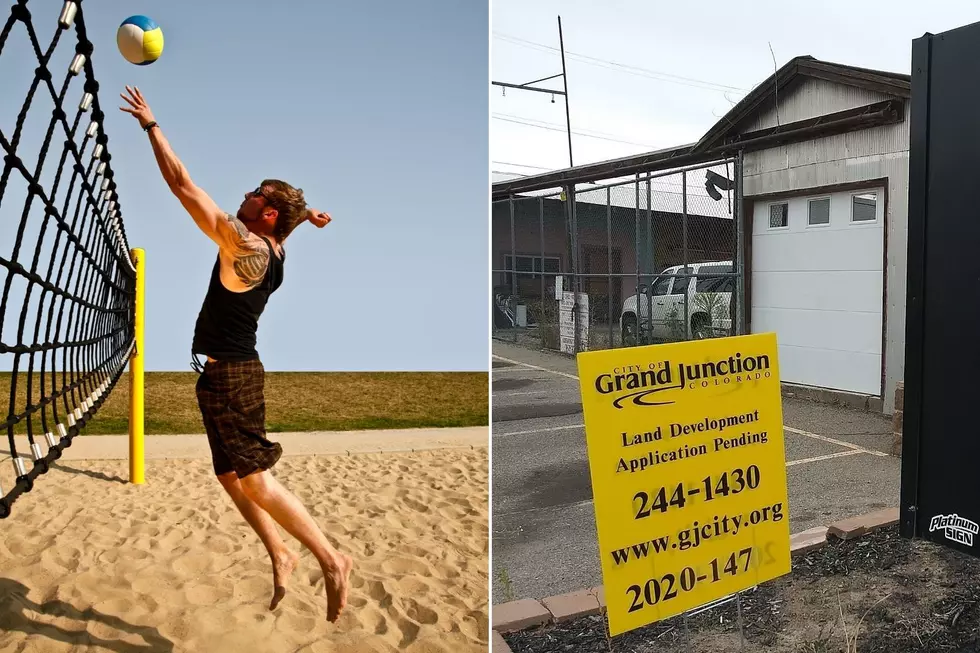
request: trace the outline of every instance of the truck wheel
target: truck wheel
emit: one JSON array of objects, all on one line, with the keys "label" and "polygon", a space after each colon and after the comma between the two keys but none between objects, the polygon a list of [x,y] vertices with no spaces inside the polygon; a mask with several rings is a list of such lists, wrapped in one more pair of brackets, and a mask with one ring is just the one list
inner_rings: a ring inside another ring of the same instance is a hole
[{"label": "truck wheel", "polygon": [[708,317],[703,314],[697,314],[692,317],[692,338],[698,340],[711,338],[713,334]]}]

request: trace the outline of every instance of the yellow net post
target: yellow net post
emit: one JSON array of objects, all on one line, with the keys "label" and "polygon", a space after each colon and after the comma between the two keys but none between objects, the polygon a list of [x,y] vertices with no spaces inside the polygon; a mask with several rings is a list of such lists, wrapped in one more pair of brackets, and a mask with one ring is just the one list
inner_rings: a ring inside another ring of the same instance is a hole
[{"label": "yellow net post", "polygon": [[130,361],[130,417],[129,424],[130,482],[134,484],[141,484],[145,483],[144,470],[144,353],[145,265],[145,251],[140,248],[134,248],[131,252],[136,269],[135,328],[135,345]]}]

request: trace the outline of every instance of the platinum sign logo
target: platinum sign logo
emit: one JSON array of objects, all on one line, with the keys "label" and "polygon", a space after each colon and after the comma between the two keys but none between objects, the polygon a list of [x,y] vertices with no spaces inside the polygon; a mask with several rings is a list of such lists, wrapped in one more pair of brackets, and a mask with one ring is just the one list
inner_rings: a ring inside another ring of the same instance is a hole
[{"label": "platinum sign logo", "polygon": [[968,546],[973,546],[974,535],[980,533],[980,526],[976,523],[970,520],[960,517],[956,514],[950,515],[936,515],[930,520],[929,532],[933,532],[937,530],[943,530],[946,538],[952,541]]}]

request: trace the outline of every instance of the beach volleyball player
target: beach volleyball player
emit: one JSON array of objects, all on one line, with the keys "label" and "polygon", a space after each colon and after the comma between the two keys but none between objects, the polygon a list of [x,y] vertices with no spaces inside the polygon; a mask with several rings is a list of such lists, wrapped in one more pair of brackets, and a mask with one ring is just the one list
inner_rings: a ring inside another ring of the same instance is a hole
[{"label": "beach volleyball player", "polygon": [[[219,248],[206,296],[196,325],[192,350],[198,373],[197,396],[211,449],[215,474],[245,519],[253,527],[268,551],[273,565],[273,597],[269,608],[273,610],[284,597],[288,581],[300,557],[287,548],[274,524],[278,523],[312,552],[322,568],[326,588],[328,621],[335,622],[345,605],[352,559],[333,548],[301,502],[269,473],[282,454],[281,445],[265,438],[264,369],[255,348],[257,324],[269,297],[283,283],[284,241],[294,229],[306,220],[321,228],[330,222],[330,215],[307,207],[302,191],[278,180],[266,180],[247,193],[235,216],[222,211],[205,192],[196,186],[169,145],[139,89],[127,86],[122,110],[134,116],[148,135],[156,161],[168,186],[199,227]],[[197,361],[197,354],[208,356],[203,367]]]}]

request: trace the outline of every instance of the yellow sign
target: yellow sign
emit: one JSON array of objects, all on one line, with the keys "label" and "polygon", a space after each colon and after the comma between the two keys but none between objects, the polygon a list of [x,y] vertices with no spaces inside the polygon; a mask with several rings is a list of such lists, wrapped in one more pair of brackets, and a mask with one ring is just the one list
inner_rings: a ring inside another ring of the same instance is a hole
[{"label": "yellow sign", "polygon": [[658,621],[790,572],[790,540],[780,387],[775,333],[679,343],[581,353],[577,356],[605,595],[611,636]]}]

